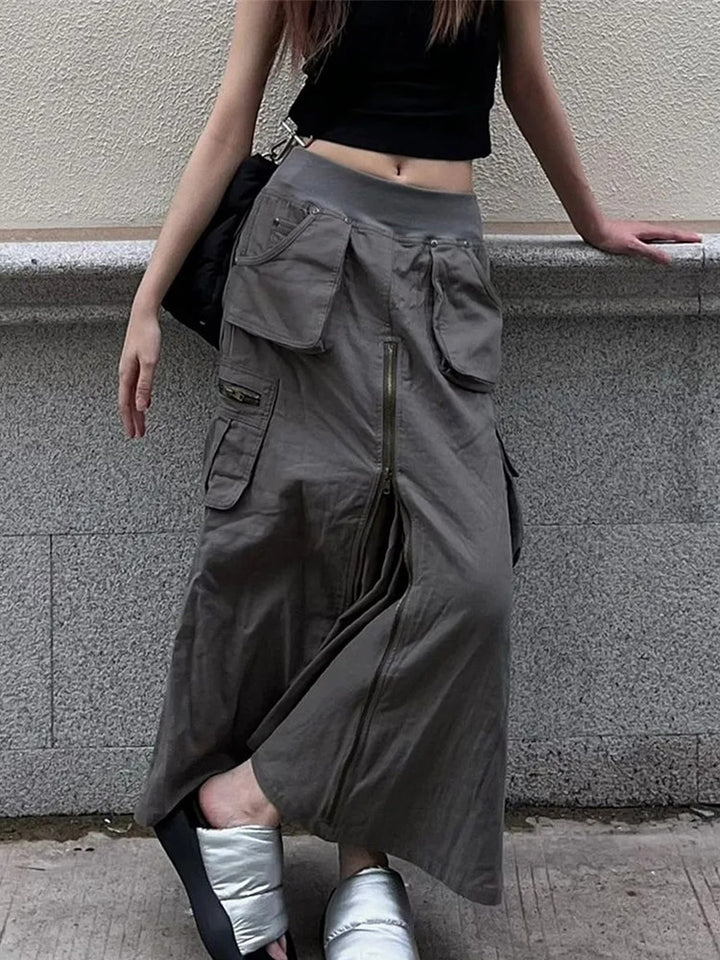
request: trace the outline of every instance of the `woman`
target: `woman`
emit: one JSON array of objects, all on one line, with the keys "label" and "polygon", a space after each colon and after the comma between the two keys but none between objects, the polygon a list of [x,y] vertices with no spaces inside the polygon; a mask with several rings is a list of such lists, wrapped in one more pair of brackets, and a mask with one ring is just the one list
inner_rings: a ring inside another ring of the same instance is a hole
[{"label": "woman", "polygon": [[358,0],[305,4],[290,0],[238,0],[233,41],[217,102],[194,150],[135,298],[120,365],[119,404],[128,437],[143,436],[160,342],[158,305],[186,254],[211,216],[241,158],[248,154],[267,77],[279,51],[305,56],[308,79],[289,113],[310,143],[293,149],[261,191],[239,232],[224,294],[216,411],[207,433],[203,478],[205,511],[173,656],[151,768],[134,817],[154,829],[188,890],[197,926],[212,957],[294,957],[282,893],[280,823],[284,817],[339,845],[340,880],[326,907],[322,940],[327,960],[418,957],[405,887],[386,859],[389,852],[414,862],[464,896],[487,905],[500,903],[512,567],[519,554],[523,529],[511,465],[496,425],[492,395],[500,369],[501,304],[490,280],[470,161],[490,153],[488,121],[499,58],[504,98],[582,238],[599,249],[669,261],[650,241],[698,241],[695,233],[605,218],[592,197],[564,114],[542,58],[539,0]]}]

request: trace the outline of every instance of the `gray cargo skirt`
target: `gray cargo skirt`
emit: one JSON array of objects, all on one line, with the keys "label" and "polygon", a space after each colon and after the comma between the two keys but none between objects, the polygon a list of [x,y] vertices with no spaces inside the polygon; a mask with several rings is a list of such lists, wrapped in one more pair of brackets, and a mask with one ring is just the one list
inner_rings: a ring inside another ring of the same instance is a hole
[{"label": "gray cargo skirt", "polygon": [[502,307],[489,275],[480,211],[475,195],[409,186],[345,166],[296,146],[265,184],[238,232],[224,293],[216,409],[207,430],[202,479],[205,510],[179,620],[150,768],[134,812],[137,823],[154,826],[202,781],[253,756],[253,768],[262,789],[284,817],[322,838],[386,851],[419,866],[464,897],[487,905],[501,902],[513,564],[519,556],[523,527],[513,468],[496,425],[493,392],[500,371]]}]

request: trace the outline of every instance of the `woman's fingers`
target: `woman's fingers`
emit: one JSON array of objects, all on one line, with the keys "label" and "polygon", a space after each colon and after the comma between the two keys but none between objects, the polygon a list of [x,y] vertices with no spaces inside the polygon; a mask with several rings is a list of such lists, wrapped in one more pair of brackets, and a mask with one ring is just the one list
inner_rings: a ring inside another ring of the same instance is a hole
[{"label": "woman's fingers", "polygon": [[150,407],[152,386],[157,363],[154,359],[146,358],[144,359],[140,358],[140,370],[135,393],[135,406],[138,411],[145,411]]},{"label": "woman's fingers", "polygon": [[151,404],[153,383],[160,356],[160,329],[156,314],[152,314],[131,319],[127,331],[119,368],[119,380],[118,403],[127,438],[143,437],[146,431],[145,416]]},{"label": "woman's fingers", "polygon": [[630,251],[660,263],[667,264],[672,262],[672,256],[656,247],[653,243],[697,243],[702,242],[702,236],[696,232],[671,228],[650,224],[634,225],[630,223],[632,248]]},{"label": "woman's fingers", "polygon": [[266,947],[266,951],[272,960],[287,960],[285,937],[280,940],[282,941],[275,942]]},{"label": "woman's fingers", "polygon": [[133,407],[134,436],[141,438],[145,435],[145,421],[144,412],[140,411]]},{"label": "woman's fingers", "polygon": [[669,227],[659,226],[655,224],[643,224],[636,232],[636,236],[643,241],[656,241],[672,243],[697,243],[702,242],[702,235],[693,231]]},{"label": "woman's fingers", "polygon": [[133,412],[135,427],[135,435],[142,438],[146,433],[145,423],[145,413],[150,407],[152,400],[152,388],[157,361],[150,359],[141,359],[139,362],[140,370],[134,395]]},{"label": "woman's fingers", "polygon": [[599,249],[618,254],[637,255],[664,265],[671,263],[673,258],[668,252],[661,249],[657,244],[670,243],[702,242],[702,236],[695,232],[644,222],[627,221],[606,219],[602,225],[601,229],[585,240]]},{"label": "woman's fingers", "polygon": [[136,358],[131,358],[123,355],[119,370],[118,407],[127,438],[133,438],[136,433],[134,401],[135,387],[139,365]]},{"label": "woman's fingers", "polygon": [[640,239],[633,238],[629,243],[628,253],[639,255],[658,263],[664,264],[668,264],[672,262],[672,258],[669,254],[650,244],[644,242]]}]

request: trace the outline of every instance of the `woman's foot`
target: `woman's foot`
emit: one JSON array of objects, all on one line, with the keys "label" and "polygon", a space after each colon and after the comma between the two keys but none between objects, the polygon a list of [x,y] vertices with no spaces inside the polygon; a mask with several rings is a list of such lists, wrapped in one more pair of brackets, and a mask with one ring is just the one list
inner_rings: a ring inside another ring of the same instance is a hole
[{"label": "woman's foot", "polygon": [[198,792],[198,801],[205,817],[213,828],[223,828],[253,824],[275,827],[279,826],[281,820],[279,811],[263,793],[255,777],[251,762],[250,759],[232,769],[212,776],[202,783]]},{"label": "woman's foot", "polygon": [[[226,828],[253,824],[271,827],[279,827],[281,818],[279,812],[263,793],[255,778],[250,759],[232,769],[210,777],[201,784],[197,796],[202,813],[213,828]],[[284,936],[279,940],[267,945],[265,949],[272,960],[287,960],[287,942]]]},{"label": "woman's foot", "polygon": [[370,851],[363,848],[343,844],[338,846],[340,882],[361,870],[371,866],[388,866],[387,856],[382,851]]}]

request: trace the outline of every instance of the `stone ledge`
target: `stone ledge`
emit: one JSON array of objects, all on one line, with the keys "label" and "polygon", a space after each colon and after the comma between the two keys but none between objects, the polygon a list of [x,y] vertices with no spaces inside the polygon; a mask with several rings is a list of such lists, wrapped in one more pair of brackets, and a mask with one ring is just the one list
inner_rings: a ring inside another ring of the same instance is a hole
[{"label": "stone ledge", "polygon": [[[586,244],[576,235],[565,236],[488,234],[486,240],[493,280],[503,299],[508,315],[535,316],[685,316],[720,315],[720,234],[707,234],[699,244],[662,244],[675,259],[668,265],[656,264],[644,258],[606,254]],[[72,306],[72,317],[106,315],[107,306],[123,306],[116,316],[125,316],[153,249],[154,240],[83,241],[0,243],[0,323],[26,323],[63,321],[65,309]]]},{"label": "stone ledge", "polygon": [[706,275],[713,267],[720,268],[720,235],[707,236],[702,244],[658,244],[674,258],[667,266],[641,257],[611,255],[593,248],[576,236],[555,237],[502,235],[487,236],[486,241],[494,283],[502,295],[507,314],[525,317],[614,317],[631,315],[635,318],[668,316],[677,317],[700,316],[718,309],[720,299],[713,292],[713,283],[706,282]]}]

